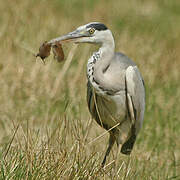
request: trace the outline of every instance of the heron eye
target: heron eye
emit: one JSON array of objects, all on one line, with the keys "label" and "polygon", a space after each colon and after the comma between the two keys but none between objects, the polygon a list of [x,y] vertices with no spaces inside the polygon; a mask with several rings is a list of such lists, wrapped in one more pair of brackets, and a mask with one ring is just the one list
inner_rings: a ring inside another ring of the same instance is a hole
[{"label": "heron eye", "polygon": [[93,34],[95,31],[94,27],[93,29],[92,27],[89,31],[90,34]]}]

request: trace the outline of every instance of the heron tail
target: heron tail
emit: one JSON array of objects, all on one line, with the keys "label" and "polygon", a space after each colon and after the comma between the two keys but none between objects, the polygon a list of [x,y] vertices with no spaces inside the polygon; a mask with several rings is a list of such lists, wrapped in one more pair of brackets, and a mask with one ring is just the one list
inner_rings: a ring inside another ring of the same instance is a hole
[{"label": "heron tail", "polygon": [[135,126],[133,125],[131,129],[131,135],[126,142],[122,145],[121,149],[121,153],[128,155],[130,155],[131,152],[133,148],[136,138],[135,130]]}]

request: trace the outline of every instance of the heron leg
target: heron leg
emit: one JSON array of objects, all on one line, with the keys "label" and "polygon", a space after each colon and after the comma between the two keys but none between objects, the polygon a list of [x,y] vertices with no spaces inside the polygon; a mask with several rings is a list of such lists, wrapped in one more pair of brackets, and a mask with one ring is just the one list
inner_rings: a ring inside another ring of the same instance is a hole
[{"label": "heron leg", "polygon": [[109,143],[108,148],[107,149],[103,160],[101,166],[104,167],[106,160],[106,159],[110,152],[114,144],[115,140],[115,138],[113,134],[111,133],[110,132]]}]

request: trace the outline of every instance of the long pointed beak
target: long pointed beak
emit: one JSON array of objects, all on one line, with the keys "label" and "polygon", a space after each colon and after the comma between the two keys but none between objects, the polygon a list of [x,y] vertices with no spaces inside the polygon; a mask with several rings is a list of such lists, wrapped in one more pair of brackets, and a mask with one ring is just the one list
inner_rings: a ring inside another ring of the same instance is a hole
[{"label": "long pointed beak", "polygon": [[53,39],[48,42],[48,44],[53,44],[57,42],[63,42],[61,43],[66,42],[74,42],[79,38],[86,37],[88,36],[83,33],[77,30],[74,31],[60,37]]}]

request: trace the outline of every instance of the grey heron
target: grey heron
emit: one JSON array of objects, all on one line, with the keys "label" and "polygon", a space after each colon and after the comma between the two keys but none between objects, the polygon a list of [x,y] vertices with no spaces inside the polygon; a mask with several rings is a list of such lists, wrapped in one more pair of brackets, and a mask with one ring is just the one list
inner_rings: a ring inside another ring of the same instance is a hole
[{"label": "grey heron", "polygon": [[104,167],[106,160],[106,158],[109,154],[115,142],[116,142],[119,151],[124,154],[129,155],[132,150],[138,133],[142,126],[145,108],[145,91],[144,82],[138,68],[135,63],[122,53],[115,52],[115,42],[111,31],[104,24],[97,22],[92,22],[79,27],[76,30],[65,35],[51,40],[48,43],[52,44],[58,41],[65,42],[65,41],[77,43],[86,43],[99,44],[100,46],[99,50],[90,57],[87,64],[87,77],[88,81],[87,86],[87,102],[89,110],[92,116],[100,126],[109,131],[109,142],[102,164]]}]

